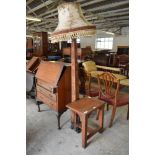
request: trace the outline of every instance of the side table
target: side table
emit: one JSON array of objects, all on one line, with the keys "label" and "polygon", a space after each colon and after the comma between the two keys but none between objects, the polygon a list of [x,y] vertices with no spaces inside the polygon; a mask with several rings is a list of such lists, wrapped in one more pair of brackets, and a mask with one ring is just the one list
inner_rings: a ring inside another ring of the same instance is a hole
[{"label": "side table", "polygon": [[[75,127],[76,125],[82,129],[82,146],[84,149],[87,145],[87,140],[92,137],[92,136],[98,132],[102,133],[103,132],[104,114],[104,103],[101,101],[97,99],[91,98],[82,98],[82,99],[75,101],[67,105],[67,109],[68,107],[73,113],[75,119],[77,114],[78,115],[79,115],[81,122],[81,124],[75,124],[76,121],[73,122]],[[98,111],[99,113],[98,121],[99,125],[96,129],[91,129],[93,128],[88,127],[88,119],[90,115],[93,111]]]}]

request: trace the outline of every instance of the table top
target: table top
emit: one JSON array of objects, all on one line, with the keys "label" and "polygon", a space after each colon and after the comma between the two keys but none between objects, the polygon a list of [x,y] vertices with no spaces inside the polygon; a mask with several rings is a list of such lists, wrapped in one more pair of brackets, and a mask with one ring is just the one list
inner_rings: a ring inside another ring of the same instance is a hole
[{"label": "table top", "polygon": [[68,108],[75,112],[79,113],[80,114],[87,114],[95,110],[100,107],[104,106],[104,102],[97,99],[91,98],[83,98],[81,99],[80,99],[71,103],[66,106]]}]

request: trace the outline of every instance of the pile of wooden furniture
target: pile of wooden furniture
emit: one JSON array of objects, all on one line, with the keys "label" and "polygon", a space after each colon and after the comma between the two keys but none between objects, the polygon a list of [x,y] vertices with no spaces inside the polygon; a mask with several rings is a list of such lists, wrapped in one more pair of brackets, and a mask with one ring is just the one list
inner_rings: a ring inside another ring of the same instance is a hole
[{"label": "pile of wooden furniture", "polygon": [[41,61],[41,58],[39,57],[32,57],[32,59],[27,62],[26,67],[26,89],[27,97],[30,97],[35,98],[35,75],[39,65]]},{"label": "pile of wooden furniture", "polygon": [[[77,54],[80,60],[82,60],[86,58],[84,57],[90,56],[92,53],[92,51],[90,47],[85,47],[87,48],[78,48],[77,50]],[[70,56],[71,54],[71,48],[69,47],[67,48],[63,48],[63,56]]]},{"label": "pile of wooden furniture", "polygon": [[[87,145],[88,141],[92,136],[98,132],[102,133],[104,129],[104,105],[107,104],[107,111],[110,104],[113,108],[112,109],[111,120],[109,126],[110,127],[112,126],[116,111],[116,108],[125,105],[129,105],[129,99],[127,94],[122,94],[118,91],[122,85],[129,87],[129,81],[126,76],[122,75],[122,68],[111,67],[105,66],[96,65],[95,61],[86,61],[81,64],[84,66],[79,68],[79,78],[81,82],[83,78],[83,83],[79,82],[79,85],[83,85],[82,89],[86,89],[85,84],[86,79],[88,79],[88,88],[85,92],[85,97],[72,102],[71,99],[71,64],[58,61],[53,62],[47,61],[41,61],[41,58],[37,57],[33,57],[27,64],[27,69],[26,67],[28,77],[33,74],[30,79],[33,80],[32,84],[35,88],[35,94],[36,102],[38,106],[38,110],[40,113],[40,104],[44,103],[49,106],[51,110],[53,110],[57,117],[58,121],[58,129],[60,129],[60,118],[63,113],[69,108],[71,110],[74,117],[71,120],[72,127],[75,129],[82,129],[82,146],[85,148]],[[91,128],[88,123],[88,119],[95,110],[97,115],[96,117],[99,123],[96,129]],[[98,82],[98,86],[97,89],[92,89],[92,78],[96,78]],[[91,98],[97,96],[99,98]],[[127,118],[128,119],[129,112],[128,111]],[[111,91],[110,89],[114,89]]]}]

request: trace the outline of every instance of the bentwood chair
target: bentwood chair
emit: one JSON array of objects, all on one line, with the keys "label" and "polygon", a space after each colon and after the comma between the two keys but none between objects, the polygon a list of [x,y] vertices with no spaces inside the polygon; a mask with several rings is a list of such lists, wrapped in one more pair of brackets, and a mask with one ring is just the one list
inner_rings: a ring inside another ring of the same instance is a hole
[{"label": "bentwood chair", "polygon": [[98,76],[99,95],[99,99],[112,106],[112,111],[111,118],[110,122],[109,127],[112,127],[113,121],[115,117],[116,109],[116,108],[121,106],[128,105],[127,120],[129,116],[129,97],[128,93],[123,93],[119,91],[120,80],[113,75],[113,74],[108,72],[104,72],[104,73]]}]

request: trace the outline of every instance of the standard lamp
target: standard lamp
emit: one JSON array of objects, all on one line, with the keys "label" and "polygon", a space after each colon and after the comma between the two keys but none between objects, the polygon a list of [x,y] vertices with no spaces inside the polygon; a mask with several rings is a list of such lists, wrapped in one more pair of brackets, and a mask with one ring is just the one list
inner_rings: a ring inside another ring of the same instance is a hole
[{"label": "standard lamp", "polygon": [[72,96],[72,102],[78,99],[79,97],[79,83],[78,72],[77,53],[77,49],[76,38],[78,38],[86,36],[91,36],[96,34],[96,26],[93,25],[87,21],[83,15],[81,8],[79,3],[75,2],[64,2],[58,6],[58,25],[54,32],[51,35],[51,42],[53,43],[61,41],[66,41],[71,39],[72,40],[71,47],[71,76]]}]

